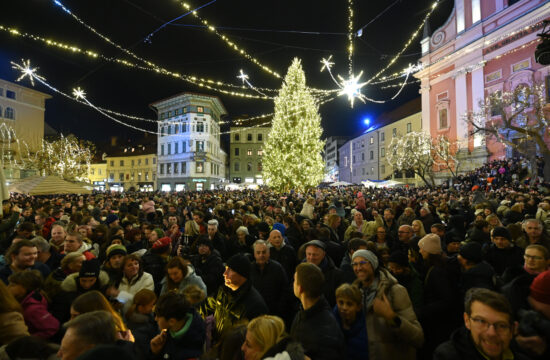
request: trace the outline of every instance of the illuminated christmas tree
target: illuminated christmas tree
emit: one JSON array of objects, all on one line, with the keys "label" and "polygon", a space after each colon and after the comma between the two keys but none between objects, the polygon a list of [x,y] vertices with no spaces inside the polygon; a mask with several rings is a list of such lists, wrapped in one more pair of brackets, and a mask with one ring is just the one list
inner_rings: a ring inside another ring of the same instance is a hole
[{"label": "illuminated christmas tree", "polygon": [[292,189],[301,190],[317,186],[324,177],[324,164],[321,155],[325,142],[320,139],[322,134],[321,119],[318,110],[318,104],[306,85],[305,76],[299,59],[295,58],[290,66],[279,94],[275,99],[275,112],[272,124],[272,128],[265,143],[265,155],[263,161],[263,172],[269,186],[280,191],[288,191]]}]

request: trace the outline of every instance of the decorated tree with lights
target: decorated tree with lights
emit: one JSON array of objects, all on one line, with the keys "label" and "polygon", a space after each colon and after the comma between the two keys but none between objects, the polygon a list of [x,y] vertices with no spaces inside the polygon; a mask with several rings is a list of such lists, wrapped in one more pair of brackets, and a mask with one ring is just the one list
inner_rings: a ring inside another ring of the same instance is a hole
[{"label": "decorated tree with lights", "polygon": [[481,134],[514,149],[530,159],[532,171],[537,173],[536,154],[539,153],[544,159],[544,180],[550,183],[550,132],[549,111],[544,84],[534,84],[529,86],[521,85],[510,91],[505,92],[497,91],[491,94],[480,102],[480,110],[475,113],[468,114],[467,120],[473,129],[472,134]]},{"label": "decorated tree with lights", "polygon": [[325,142],[320,139],[322,133],[321,120],[315,99],[306,85],[305,75],[299,59],[295,58],[290,67],[278,95],[275,99],[275,111],[271,130],[265,143],[265,154],[263,160],[263,170],[264,176],[269,186],[280,191],[288,191],[292,189],[301,190],[317,186],[324,177],[324,165],[321,155]]},{"label": "decorated tree with lights", "polygon": [[59,139],[52,141],[43,140],[40,149],[32,156],[31,160],[33,167],[39,171],[41,175],[57,175],[62,177],[67,180],[77,180],[81,181],[85,179],[90,165],[94,151],[94,147],[92,143],[78,139],[73,135],[66,136],[61,135]]},{"label": "decorated tree with lights", "polygon": [[394,136],[389,146],[387,157],[388,163],[392,166],[394,171],[412,171],[422,179],[427,186],[433,187],[435,183],[433,169],[435,162],[432,153],[432,139],[429,134],[422,132],[411,132],[403,136]]}]

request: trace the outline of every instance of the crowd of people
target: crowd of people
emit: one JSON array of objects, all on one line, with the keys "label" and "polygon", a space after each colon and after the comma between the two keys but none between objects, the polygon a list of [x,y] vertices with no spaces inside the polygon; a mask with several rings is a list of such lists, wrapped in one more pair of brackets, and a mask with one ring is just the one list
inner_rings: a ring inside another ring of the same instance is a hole
[{"label": "crowd of people", "polygon": [[430,188],[379,188],[349,187],[280,194],[269,190],[184,192],[180,193],[96,193],[85,196],[72,195],[35,197],[15,194],[3,202],[0,234],[0,358],[77,359],[269,359],[550,359],[550,196],[543,184],[523,182],[521,161],[493,162],[446,185]]}]

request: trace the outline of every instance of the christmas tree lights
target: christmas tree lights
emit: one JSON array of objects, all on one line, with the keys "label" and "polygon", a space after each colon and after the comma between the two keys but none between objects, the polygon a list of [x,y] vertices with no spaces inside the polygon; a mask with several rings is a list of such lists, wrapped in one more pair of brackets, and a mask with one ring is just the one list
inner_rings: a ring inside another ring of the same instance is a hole
[{"label": "christmas tree lights", "polygon": [[[300,60],[295,59],[289,69],[279,94],[275,100],[275,113],[272,124],[272,128],[266,140],[264,149],[263,166],[264,177],[269,186],[280,191],[288,191],[292,189],[301,190],[317,186],[324,177],[324,164],[321,155],[325,142],[321,140],[322,130],[320,124],[321,120],[315,100],[306,84],[305,77]],[[292,108],[301,108],[301,112],[291,115]]]}]

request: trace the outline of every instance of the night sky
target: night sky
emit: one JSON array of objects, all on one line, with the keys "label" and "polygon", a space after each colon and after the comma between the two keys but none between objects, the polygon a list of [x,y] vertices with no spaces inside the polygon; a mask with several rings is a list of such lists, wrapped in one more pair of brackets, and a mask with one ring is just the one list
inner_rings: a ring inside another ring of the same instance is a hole
[{"label": "night sky", "polygon": [[[320,60],[333,54],[334,73],[347,74],[346,30],[348,25],[347,0],[293,0],[217,0],[198,12],[216,26],[229,28],[221,31],[264,63],[284,76],[293,57],[301,58],[309,85],[327,89],[336,87],[326,72],[320,73]],[[205,29],[191,14],[158,31],[148,43],[143,41],[147,34],[186,12],[178,0],[60,0],[64,5],[87,23],[116,42],[145,58],[174,71],[239,84],[237,76],[240,69],[245,70],[254,86],[280,88],[281,82],[229,49],[220,39]],[[155,113],[147,107],[152,102],[184,91],[205,92],[186,82],[150,72],[128,68],[112,63],[64,51],[0,32],[0,77],[14,82],[18,75],[9,62],[27,58],[52,85],[69,93],[76,86],[82,87],[92,103],[117,111],[155,119]],[[363,79],[367,79],[387,64],[391,56],[400,50],[427,13],[433,1],[419,0],[355,0],[354,30],[368,24],[361,38],[355,38],[354,68],[356,73],[364,69]],[[116,57],[132,59],[93,34],[50,0],[19,0],[4,2],[0,15],[0,24]],[[56,95],[46,105],[46,122],[58,131],[94,141],[103,141],[113,134],[125,139],[140,139],[144,134],[119,125],[91,109]],[[408,86],[397,99],[382,105],[357,102],[352,110],[345,96],[320,107],[324,136],[356,134],[364,128],[363,119],[368,117],[374,120],[377,114],[394,108],[418,95],[418,84]],[[231,117],[243,114],[255,115],[274,111],[272,101],[245,99],[209,92],[213,95],[219,95]],[[435,30],[445,22],[452,10],[453,0],[441,2],[430,20],[431,29]],[[420,36],[388,74],[403,69],[409,63],[415,63],[420,56]],[[369,86],[363,91],[372,98],[389,99],[397,89],[381,90],[379,86]],[[120,118],[137,126],[155,130],[150,124]],[[207,4],[208,0],[188,2],[194,8]],[[34,89],[48,93],[52,92],[38,83]],[[29,81],[22,81],[22,85],[31,87]]]}]

